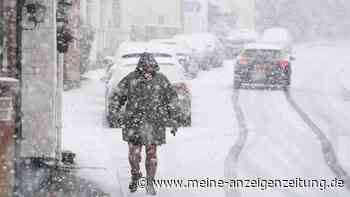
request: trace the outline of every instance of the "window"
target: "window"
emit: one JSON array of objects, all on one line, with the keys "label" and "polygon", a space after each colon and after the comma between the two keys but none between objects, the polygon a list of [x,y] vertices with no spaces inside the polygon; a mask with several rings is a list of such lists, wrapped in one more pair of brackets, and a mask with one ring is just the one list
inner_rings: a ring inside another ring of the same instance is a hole
[{"label": "window", "polygon": [[256,60],[267,59],[273,60],[278,59],[280,58],[281,54],[279,50],[270,50],[254,49],[250,49],[245,51],[244,55],[249,58],[252,59]]},{"label": "window", "polygon": [[88,0],[87,3],[87,24],[92,26],[94,25],[93,20],[94,6],[92,1],[90,0]]},{"label": "window", "polygon": [[[163,53],[153,53],[153,55],[156,59],[157,57],[160,58],[169,58],[173,57],[169,54]],[[139,53],[133,53],[131,54],[126,54],[121,57],[123,58],[138,58],[142,55]]]},{"label": "window", "polygon": [[153,55],[156,59],[158,57],[165,58],[169,58],[173,57],[169,54],[163,53],[153,53]]},{"label": "window", "polygon": [[165,16],[161,15],[159,16],[158,17],[158,24],[160,25],[164,25],[165,23]]},{"label": "window", "polygon": [[122,58],[138,58],[142,55],[139,53],[135,53],[133,54],[127,54],[122,56]]},{"label": "window", "polygon": [[120,0],[114,0],[113,3],[113,12],[112,10],[113,17],[113,21],[114,27],[119,28],[121,24],[121,13],[120,15],[121,9],[120,4]]}]

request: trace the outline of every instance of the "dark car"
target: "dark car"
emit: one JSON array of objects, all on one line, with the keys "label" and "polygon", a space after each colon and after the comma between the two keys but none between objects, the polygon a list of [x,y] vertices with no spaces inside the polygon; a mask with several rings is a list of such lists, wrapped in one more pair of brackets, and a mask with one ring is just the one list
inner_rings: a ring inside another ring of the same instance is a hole
[{"label": "dark car", "polygon": [[282,44],[275,44],[255,43],[253,44],[248,44],[237,58],[237,62],[234,71],[234,88],[237,89],[244,87],[267,87],[288,89],[291,83],[291,74],[292,70],[291,63],[294,59],[291,55],[291,49]]}]

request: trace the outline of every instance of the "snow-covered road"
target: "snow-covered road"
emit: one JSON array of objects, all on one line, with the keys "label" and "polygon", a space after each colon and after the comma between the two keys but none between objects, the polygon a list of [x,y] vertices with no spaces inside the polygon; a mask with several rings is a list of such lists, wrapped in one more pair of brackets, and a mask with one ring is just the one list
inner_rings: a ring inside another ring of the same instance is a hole
[{"label": "snow-covered road", "polygon": [[[159,148],[159,161],[158,178],[172,179],[177,178],[189,179],[220,178],[246,178],[273,178],[277,179],[301,177],[305,179],[333,179],[335,175],[325,162],[319,139],[291,105],[282,91],[240,90],[236,108],[232,84],[233,62],[227,61],[224,67],[201,73],[198,78],[191,81],[193,127],[180,129],[176,137],[167,135],[167,144]],[[297,60],[294,64],[292,93],[294,99],[331,142],[340,164],[350,174],[350,135],[349,131],[350,103],[343,92],[350,89],[348,80],[350,59],[346,53],[350,47],[342,42],[337,44],[323,43],[304,44],[295,48]],[[127,146],[121,139],[121,130],[103,128],[104,94],[104,85],[99,80],[104,71],[94,71],[87,74],[88,80],[83,82],[82,88],[64,93],[64,114],[63,147],[78,153],[77,163],[82,166],[103,167],[107,170],[81,170],[80,175],[95,181],[114,197],[121,196],[125,193],[129,177],[127,157]],[[349,196],[349,192],[342,188],[326,190],[291,188],[287,189],[269,189],[265,192],[258,189],[241,189],[239,193],[227,193],[227,196],[283,196],[293,197],[298,196],[342,196]],[[160,188],[158,196],[225,196],[224,189],[170,189]],[[237,122],[236,115],[237,105],[245,118]],[[241,150],[236,151],[234,145],[238,142]],[[143,195],[143,189],[134,196]],[[248,129],[242,133],[242,125]]]}]

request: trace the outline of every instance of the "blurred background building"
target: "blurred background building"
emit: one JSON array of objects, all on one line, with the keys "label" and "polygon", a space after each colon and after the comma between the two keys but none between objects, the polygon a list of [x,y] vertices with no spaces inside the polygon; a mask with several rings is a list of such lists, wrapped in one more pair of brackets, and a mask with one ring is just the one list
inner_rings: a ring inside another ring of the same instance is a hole
[{"label": "blurred background building", "polygon": [[184,29],[184,33],[200,33],[207,32],[208,30],[208,11],[209,1],[207,0],[183,0]]},{"label": "blurred background building", "polygon": [[126,40],[146,40],[156,38],[167,37],[182,31],[182,0],[174,0],[170,1],[158,0],[149,1],[143,0],[80,0],[80,14],[82,26],[90,27],[94,32],[94,38],[91,50],[90,57],[92,61],[98,61],[99,57],[106,55],[113,55],[113,54],[120,43]]}]

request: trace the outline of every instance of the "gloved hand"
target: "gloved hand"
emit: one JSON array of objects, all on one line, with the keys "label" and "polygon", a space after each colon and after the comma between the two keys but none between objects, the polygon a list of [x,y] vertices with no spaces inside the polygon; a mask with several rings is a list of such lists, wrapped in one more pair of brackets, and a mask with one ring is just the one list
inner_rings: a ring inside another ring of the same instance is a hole
[{"label": "gloved hand", "polygon": [[170,131],[173,136],[175,136],[177,131],[178,131],[179,124],[178,123],[176,120],[169,120],[168,123],[168,125],[171,129],[171,131]]},{"label": "gloved hand", "polygon": [[171,131],[170,131],[173,136],[176,136],[176,134],[178,130],[178,128],[176,127],[171,128]]}]

